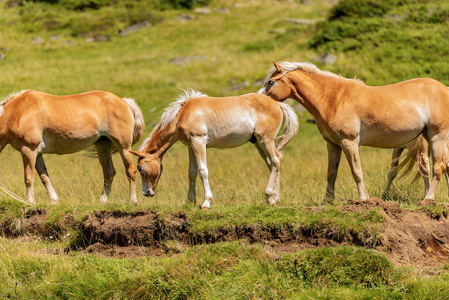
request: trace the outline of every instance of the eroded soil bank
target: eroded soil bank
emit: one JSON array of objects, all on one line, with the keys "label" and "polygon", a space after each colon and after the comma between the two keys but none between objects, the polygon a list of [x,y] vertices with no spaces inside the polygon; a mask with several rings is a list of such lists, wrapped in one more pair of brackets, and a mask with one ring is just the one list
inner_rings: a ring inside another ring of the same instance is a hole
[{"label": "eroded soil bank", "polygon": [[[78,227],[80,236],[67,251],[84,251],[102,256],[123,258],[146,255],[157,256],[167,256],[182,252],[194,245],[244,239],[252,243],[262,243],[281,253],[298,251],[302,249],[349,244],[375,248],[384,252],[393,263],[401,265],[435,266],[449,263],[449,222],[446,216],[432,218],[426,212],[419,210],[410,211],[401,208],[399,203],[372,198],[366,201],[357,201],[349,200],[340,207],[342,212],[367,212],[374,208],[381,208],[385,213],[385,225],[382,229],[382,242],[368,244],[359,238],[357,232],[343,237],[331,232],[321,233],[312,230],[306,226],[296,227],[290,225],[271,227],[258,224],[241,226],[228,226],[205,232],[191,231],[191,221],[185,213],[181,212],[162,217],[156,212],[147,211],[134,213],[98,211],[86,216]],[[53,230],[55,234],[63,234],[75,221],[67,215],[58,227],[49,229],[44,225],[46,213],[44,210],[27,211],[22,221],[22,228],[27,228],[26,234],[48,236]],[[320,207],[307,208],[315,213],[321,211]],[[10,235],[17,235],[21,232],[9,232]]]}]

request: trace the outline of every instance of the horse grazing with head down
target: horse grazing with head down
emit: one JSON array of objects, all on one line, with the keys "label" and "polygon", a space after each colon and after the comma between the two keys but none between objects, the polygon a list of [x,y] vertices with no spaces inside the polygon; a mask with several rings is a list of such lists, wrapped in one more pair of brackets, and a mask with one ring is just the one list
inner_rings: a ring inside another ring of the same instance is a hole
[{"label": "horse grazing with head down", "polygon": [[[243,144],[249,141],[254,144],[270,171],[269,181],[265,191],[269,205],[275,205],[279,198],[279,171],[282,158],[282,152],[284,148],[296,134],[298,127],[297,117],[290,105],[275,102],[269,97],[259,94],[249,94],[241,96],[216,98],[208,96],[192,90],[188,90],[166,109],[162,115],[161,120],[150,135],[143,143],[138,151],[130,151],[139,157],[138,162],[138,167],[142,180],[142,191],[145,196],[154,196],[156,187],[162,172],[162,159],[167,150],[178,140],[189,147],[189,182],[188,201],[195,203],[196,192],[195,188],[198,171],[204,187],[204,202],[201,208],[209,208],[213,198],[208,179],[208,170],[206,160],[206,148],[210,147],[221,148],[232,148]],[[284,133],[278,139],[277,147],[275,143],[275,138],[282,124],[284,115]]]},{"label": "horse grazing with head down", "polygon": [[118,151],[122,158],[130,185],[130,200],[137,203],[135,181],[136,169],[131,152],[131,145],[137,142],[143,134],[144,124],[142,113],[136,103],[131,99],[121,98],[111,93],[102,91],[93,91],[75,95],[63,96],[56,96],[37,91],[28,90],[13,94],[0,103],[0,152],[8,144],[21,153],[24,166],[26,193],[26,201],[35,204],[33,188],[34,170],[35,168],[53,203],[58,202],[58,197],[50,181],[42,155],[47,153],[58,154],[65,154],[77,152],[93,145],[96,149],[104,176],[104,185],[100,200],[104,202],[108,200],[112,182],[116,172],[112,161],[111,152]]},{"label": "horse grazing with head down", "polygon": [[443,84],[435,80],[423,78],[410,80],[390,85],[377,87],[369,86],[358,80],[345,78],[330,72],[319,70],[315,65],[308,63],[273,62],[274,64],[259,92],[269,96],[278,101],[293,98],[304,106],[314,117],[320,133],[327,142],[328,159],[327,187],[325,201],[332,202],[335,196],[334,187],[342,149],[346,156],[358,189],[359,199],[363,200],[368,198],[364,183],[358,148],[360,146],[368,146],[386,148],[396,148],[405,145],[421,134],[429,141],[433,162],[433,178],[424,200],[434,201],[437,186],[442,175],[446,170],[444,159],[446,140],[449,134],[449,89]]}]

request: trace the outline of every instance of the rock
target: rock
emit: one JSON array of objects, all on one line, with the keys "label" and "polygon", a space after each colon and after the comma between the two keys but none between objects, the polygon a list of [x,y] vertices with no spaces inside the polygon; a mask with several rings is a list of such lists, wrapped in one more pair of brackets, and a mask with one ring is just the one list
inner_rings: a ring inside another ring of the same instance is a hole
[{"label": "rock", "polygon": [[289,18],[285,18],[284,20],[288,22],[293,23],[299,25],[312,25],[316,23],[317,21],[318,20],[311,19],[307,19]]},{"label": "rock", "polygon": [[176,57],[170,60],[169,63],[181,66],[195,61],[203,61],[206,57],[202,55],[198,55],[194,56],[186,56]]},{"label": "rock", "polygon": [[229,8],[225,7],[221,7],[223,8],[219,8],[217,11],[220,13],[229,13],[230,12]]},{"label": "rock", "polygon": [[281,34],[285,33],[285,29],[272,29],[268,31],[268,33],[273,34]]},{"label": "rock", "polygon": [[182,23],[183,23],[194,20],[196,18],[193,15],[189,14],[182,14],[178,16],[179,21]]},{"label": "rock", "polygon": [[193,12],[197,14],[203,15],[207,15],[211,13],[212,12],[210,8],[206,7],[201,7],[203,8],[196,8]]},{"label": "rock", "polygon": [[32,39],[32,43],[35,45],[37,45],[42,43],[45,41],[40,37],[33,37]]},{"label": "rock", "polygon": [[1,51],[0,53],[0,60],[2,60],[6,58],[6,57]]},{"label": "rock", "polygon": [[85,42],[106,42],[111,40],[111,37],[108,35],[97,35],[95,36],[86,38]]},{"label": "rock", "polygon": [[330,54],[326,53],[328,54],[325,54],[316,58],[312,59],[313,62],[317,61],[326,64],[331,65],[335,63],[337,59],[334,55]]},{"label": "rock", "polygon": [[149,21],[145,21],[143,22],[129,26],[123,29],[118,31],[118,33],[120,36],[124,36],[132,32],[136,31],[145,27],[153,26],[152,25]]}]

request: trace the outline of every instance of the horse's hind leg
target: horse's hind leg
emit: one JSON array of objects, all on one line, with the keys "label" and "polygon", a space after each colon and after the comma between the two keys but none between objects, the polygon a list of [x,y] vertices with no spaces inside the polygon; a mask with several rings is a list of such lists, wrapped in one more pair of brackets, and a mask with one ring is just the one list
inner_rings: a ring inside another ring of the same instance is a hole
[{"label": "horse's hind leg", "polygon": [[392,155],[391,164],[387,177],[387,184],[382,194],[382,199],[386,199],[388,196],[391,185],[393,181],[396,177],[398,173],[397,167],[399,163],[399,159],[404,149],[404,147],[400,147],[398,148],[394,148]]},{"label": "horse's hind leg", "polygon": [[103,172],[104,179],[104,183],[102,193],[100,198],[100,202],[107,202],[110,193],[113,180],[116,173],[113,163],[112,159],[111,152],[113,145],[109,140],[101,140],[94,144],[96,148],[98,154],[98,158],[102,168]]},{"label": "horse's hind leg", "polygon": [[198,166],[196,158],[192,148],[190,146],[189,148],[189,169],[188,173],[189,181],[189,185],[188,198],[189,202],[193,203],[194,205],[196,202],[196,180],[198,173]]},{"label": "horse's hind leg", "polygon": [[37,156],[36,161],[35,168],[39,176],[41,181],[45,187],[49,196],[53,205],[58,203],[58,197],[51,183],[47,170],[46,166],[43,159],[43,157],[41,154]]},{"label": "horse's hind leg", "polygon": [[335,182],[337,177],[339,165],[341,159],[341,155],[342,149],[337,145],[333,143],[327,142],[328,159],[327,182],[326,194],[325,195],[324,203],[333,203],[335,196]]},{"label": "horse's hind leg", "polygon": [[[265,192],[267,199],[268,204],[272,206],[276,205],[280,198],[279,186],[280,170],[280,165],[282,161],[282,154],[276,149],[274,141],[271,139],[265,139],[264,140],[262,136],[258,136],[258,145],[261,149],[265,155],[266,159],[270,159],[270,164],[268,164],[268,160],[266,160],[267,165],[270,169],[270,175],[268,183]],[[262,153],[259,151],[263,157]]]},{"label": "horse's hind leg", "polygon": [[34,172],[36,161],[36,152],[27,147],[24,146],[20,151],[21,152],[24,168],[24,178],[26,189],[26,200],[28,203],[35,204],[33,185],[34,177]]},{"label": "horse's hind leg", "polygon": [[[260,155],[264,161],[271,175],[271,173],[272,167],[270,157],[269,157],[258,143],[256,143],[254,144]],[[274,183],[273,188],[274,186],[274,194],[279,196],[277,198],[275,201],[279,200],[280,190],[280,174],[281,173],[277,172]],[[267,200],[269,196],[267,195]],[[270,203],[271,205],[270,201],[266,200]]]},{"label": "horse's hind leg", "polygon": [[444,156],[445,150],[445,139],[440,137],[446,136],[446,132],[442,132],[438,135],[432,135],[428,134],[430,142],[432,154],[433,168],[433,174],[431,183],[428,191],[425,196],[424,201],[420,204],[426,204],[431,203],[434,201],[437,188],[442,175],[447,169]]}]

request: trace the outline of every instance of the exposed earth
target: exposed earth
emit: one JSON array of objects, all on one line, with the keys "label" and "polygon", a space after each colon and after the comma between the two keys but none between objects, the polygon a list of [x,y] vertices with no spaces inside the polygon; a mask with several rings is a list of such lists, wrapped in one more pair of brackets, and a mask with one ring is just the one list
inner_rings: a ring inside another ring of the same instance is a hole
[{"label": "exposed earth", "polygon": [[[351,239],[320,234],[287,226],[276,230],[260,225],[232,226],[206,233],[192,233],[189,229],[189,219],[183,212],[175,213],[163,218],[156,212],[147,211],[133,213],[98,211],[85,217],[79,227],[82,238],[65,251],[83,251],[105,257],[130,258],[145,255],[156,256],[168,256],[183,252],[193,245],[245,239],[251,243],[261,243],[279,253],[291,253],[303,249],[327,246],[350,245],[365,246],[356,237]],[[449,221],[445,215],[432,218],[426,212],[419,210],[404,210],[398,203],[377,198],[372,198],[366,201],[347,200],[340,208],[342,212],[363,212],[379,206],[385,213],[386,221],[382,231],[382,245],[376,245],[376,249],[383,252],[395,265],[412,265],[420,267],[438,266],[449,263]],[[46,215],[45,210],[33,210],[27,212],[22,220],[27,231],[23,233],[8,232],[12,236],[49,236],[52,232],[43,232]],[[74,217],[66,216],[58,230],[64,232],[64,227],[74,226]],[[321,207],[308,207],[312,211],[319,211]]]}]

